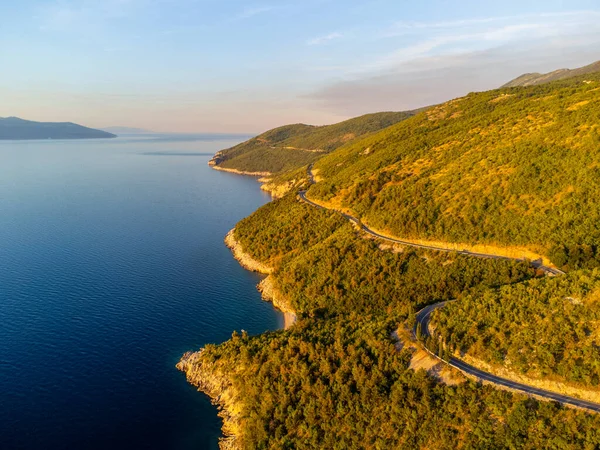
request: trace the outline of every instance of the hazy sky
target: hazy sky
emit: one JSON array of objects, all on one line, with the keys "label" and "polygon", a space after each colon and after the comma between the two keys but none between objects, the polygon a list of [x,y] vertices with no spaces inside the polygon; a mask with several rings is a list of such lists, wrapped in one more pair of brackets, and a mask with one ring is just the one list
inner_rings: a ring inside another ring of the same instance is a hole
[{"label": "hazy sky", "polygon": [[1,0],[0,5],[0,115],[48,121],[72,121],[95,127],[119,125],[170,131],[256,132],[287,123],[301,122],[319,124],[335,122],[359,114],[384,110],[405,110],[446,100],[474,91],[494,88],[525,72],[580,66],[600,59],[600,0],[540,1],[516,0],[410,0],[256,0]]}]

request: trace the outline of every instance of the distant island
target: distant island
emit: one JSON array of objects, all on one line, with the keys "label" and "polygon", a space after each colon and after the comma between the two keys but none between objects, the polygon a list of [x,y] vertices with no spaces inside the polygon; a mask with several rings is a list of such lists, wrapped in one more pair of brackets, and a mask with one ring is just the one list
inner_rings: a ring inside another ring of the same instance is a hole
[{"label": "distant island", "polygon": [[86,127],[69,122],[56,122],[58,123],[29,121],[15,117],[10,117],[6,118],[0,118],[0,140],[30,140],[53,139],[100,139],[113,138],[117,137],[115,134],[99,130]]}]

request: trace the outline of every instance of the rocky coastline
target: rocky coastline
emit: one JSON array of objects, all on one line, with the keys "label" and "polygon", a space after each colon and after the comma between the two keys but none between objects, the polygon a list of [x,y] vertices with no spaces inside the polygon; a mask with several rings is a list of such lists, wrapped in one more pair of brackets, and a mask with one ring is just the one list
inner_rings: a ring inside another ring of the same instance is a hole
[{"label": "rocky coastline", "polygon": [[212,168],[216,170],[242,175],[254,176],[259,177],[268,177],[272,175],[270,172],[264,171],[252,172],[244,171],[240,171],[240,170],[221,167],[220,164],[224,161],[221,155],[221,152],[217,152],[211,160],[209,160],[208,165]]},{"label": "rocky coastline", "polygon": [[235,239],[235,227],[227,234],[224,241],[227,247],[231,249],[234,257],[245,269],[267,275],[273,272],[273,268],[270,267],[253,258],[248,254],[244,250],[240,243]]},{"label": "rocky coastline", "polygon": [[269,172],[248,172],[242,171],[235,169],[224,168],[213,164],[212,168],[216,170],[221,171],[242,175],[260,177],[267,177],[271,175],[271,173]]},{"label": "rocky coastline", "polygon": [[[223,421],[222,431],[223,435],[219,441],[220,450],[232,450],[240,448],[241,418],[241,402],[228,374],[223,372],[219,365],[219,361],[213,361],[204,357],[205,349],[201,349],[197,352],[188,352],[183,355],[176,368],[185,373],[188,382],[207,395],[219,410],[218,415]],[[246,253],[241,245],[235,238],[235,227],[226,236],[225,243],[231,250],[235,258],[245,269],[267,275],[257,286],[264,300],[269,301],[278,309],[284,313],[284,321],[286,330],[296,322],[296,313],[275,285],[272,275],[272,268],[256,260]]]},{"label": "rocky coastline", "polygon": [[227,235],[225,239],[225,243],[231,250],[235,259],[239,262],[241,266],[248,270],[263,274],[268,276],[261,281],[257,287],[264,300],[272,303],[274,307],[284,313],[284,321],[286,330],[296,321],[296,313],[291,306],[289,302],[277,288],[274,279],[271,275],[274,269],[254,259],[249,254],[245,252],[242,246],[235,238],[235,227]]},{"label": "rocky coastline", "polygon": [[185,373],[187,381],[206,394],[211,399],[211,403],[219,409],[218,415],[223,421],[222,432],[223,436],[219,440],[219,446],[221,450],[232,450],[240,448],[239,442],[241,414],[237,394],[229,377],[222,373],[217,362],[210,363],[203,358],[204,348],[197,352],[188,352],[183,355],[176,368]]}]

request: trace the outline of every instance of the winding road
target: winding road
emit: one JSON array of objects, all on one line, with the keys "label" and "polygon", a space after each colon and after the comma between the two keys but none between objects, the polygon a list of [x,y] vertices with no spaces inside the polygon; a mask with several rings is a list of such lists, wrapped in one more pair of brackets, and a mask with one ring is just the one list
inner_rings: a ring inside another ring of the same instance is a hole
[{"label": "winding road", "polygon": [[[527,260],[521,258],[513,258],[505,256],[475,252],[464,250],[459,251],[431,245],[419,244],[385,236],[378,233],[372,230],[365,225],[357,218],[351,215],[335,210],[344,217],[357,225],[364,232],[379,239],[409,247],[441,252],[454,253],[473,257],[490,259],[505,260],[510,260],[523,262]],[[556,268],[544,265],[539,261],[530,261],[531,266],[544,272],[549,275],[556,276],[565,274],[566,273]],[[298,194],[302,201],[320,209],[329,209],[312,201],[306,197],[307,190],[301,190]],[[307,168],[307,174],[311,185],[315,184],[314,176],[312,172],[312,164]]]},{"label": "winding road", "polygon": [[[596,412],[600,412],[600,404],[595,403],[564,395],[530,386],[499,377],[476,368],[455,357],[450,357],[448,361],[442,359],[430,350],[426,349],[431,355],[452,367],[453,367],[467,375],[474,377],[481,381],[484,381],[532,395],[548,400],[585,409]],[[422,335],[426,337],[430,336],[429,327],[430,318],[432,312],[443,307],[450,302],[443,302],[427,306],[417,313],[416,322],[420,326]]]},{"label": "winding road", "polygon": [[[543,399],[581,408],[595,412],[600,412],[600,404],[595,403],[541,389],[512,381],[478,369],[455,357],[451,357],[447,360],[442,359],[424,345],[425,350],[437,359],[469,376],[474,377],[481,381],[489,382],[493,384],[535,396]],[[353,216],[340,211],[334,210],[350,221],[356,224],[364,232],[380,239],[410,247],[436,251],[451,252],[474,257],[482,258],[508,260],[524,261],[523,259],[465,251],[456,251],[428,245],[417,244],[381,235],[365,226],[360,220]],[[419,324],[422,333],[425,337],[429,336],[429,323],[432,312],[445,306],[451,302],[442,302],[425,307],[417,313],[414,334]],[[552,276],[564,275],[565,273],[558,269],[544,265],[538,261],[533,261],[530,265]],[[320,209],[329,209],[310,200],[306,195],[307,190],[300,190],[299,195],[300,199],[310,205]],[[306,171],[311,185],[315,183],[311,164]]]}]

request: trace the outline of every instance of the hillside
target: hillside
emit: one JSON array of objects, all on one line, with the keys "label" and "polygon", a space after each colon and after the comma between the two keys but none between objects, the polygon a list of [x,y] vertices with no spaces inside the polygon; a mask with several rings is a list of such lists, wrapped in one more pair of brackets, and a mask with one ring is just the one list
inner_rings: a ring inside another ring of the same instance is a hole
[{"label": "hillside", "polygon": [[356,316],[346,321],[324,321],[311,327],[300,325],[284,332],[256,336],[234,333],[232,339],[219,346],[209,345],[200,353],[186,354],[178,366],[192,383],[199,384],[214,397],[235,406],[230,413],[223,411],[227,426],[227,437],[220,444],[221,449],[505,449],[595,449],[599,443],[597,432],[600,422],[598,416],[502,391],[470,381],[453,386],[440,385],[423,370],[415,371],[410,369],[410,352],[396,352],[386,330],[386,322],[380,318]]},{"label": "hillside", "polygon": [[384,112],[359,117],[333,125],[321,126],[314,126],[301,124],[289,125],[271,130],[234,147],[218,152],[210,163],[222,169],[237,170],[242,172],[265,173],[276,173],[294,169],[308,164],[316,160],[324,154],[332,151],[349,142],[353,141],[362,136],[378,131],[414,115],[414,112]]},{"label": "hillside", "polygon": [[600,318],[600,269],[589,271],[576,271],[562,277],[547,277],[483,292],[462,299],[434,312],[431,325],[437,330],[442,341],[458,354],[467,355],[490,364],[508,368],[514,372],[534,379],[558,382],[596,393],[595,401],[600,398],[600,332],[598,325]]},{"label": "hillside", "polygon": [[107,132],[86,127],[69,122],[59,123],[29,121],[14,117],[0,118],[0,140],[27,140],[50,139],[87,139],[110,138],[114,138],[117,136]]},{"label": "hillside", "polygon": [[560,69],[545,74],[533,73],[524,74],[504,85],[501,87],[509,87],[530,86],[537,85],[559,80],[571,78],[589,73],[600,72],[600,60],[587,66],[575,69]]},{"label": "hillside", "polygon": [[472,94],[443,104],[373,135],[339,149],[316,162],[314,168],[318,183],[309,189],[308,198],[339,208],[346,208],[375,230],[408,239],[450,242],[459,245],[483,244],[511,249],[519,257],[525,249],[548,256],[555,264],[568,269],[593,266],[599,263],[597,244],[600,240],[600,211],[596,200],[600,195],[600,74],[596,73],[538,86],[511,88]]},{"label": "hillside", "polygon": [[[600,443],[597,431],[599,416],[501,390],[502,384],[477,384],[429,355],[418,338],[417,313],[424,307],[455,300],[433,314],[434,337],[442,339],[434,351],[478,360],[543,383],[565,383],[578,391],[598,392],[598,271],[578,268],[600,266],[600,208],[596,205],[600,192],[600,74],[591,74],[537,86],[509,88],[474,94],[439,105],[385,129],[361,137],[320,156],[311,169],[316,184],[309,184],[306,165],[274,177],[293,189],[237,224],[231,235],[237,243],[236,250],[269,268],[268,275],[259,285],[264,298],[298,318],[290,329],[253,336],[235,333],[227,342],[184,355],[178,366],[192,382],[221,406],[225,435],[220,448],[542,448],[596,448]],[[470,245],[483,244],[498,249],[543,254],[571,272],[567,276],[549,278],[526,261],[474,257],[467,254],[416,249],[372,238],[338,213],[299,200],[300,185],[310,200],[350,213],[381,233],[411,239]],[[278,129],[282,142],[295,133],[306,133],[306,125]]]},{"label": "hillside", "polygon": [[408,337],[394,338],[394,330],[406,328],[418,307],[438,301],[475,295],[479,291],[531,279],[533,272],[525,263],[463,257],[455,254],[430,253],[387,247],[359,235],[340,215],[299,203],[293,194],[266,205],[236,226],[235,236],[250,255],[275,269],[261,285],[271,287],[262,294],[296,311],[298,322],[289,329],[255,336],[234,332],[231,339],[221,345],[208,345],[199,352],[185,354],[178,366],[191,381],[223,407],[225,437],[220,448],[442,448],[542,448],[555,436],[573,443],[573,448],[592,448],[600,442],[594,431],[599,425],[599,417],[475,383],[441,367],[436,361],[419,364],[424,352],[416,350]]}]

